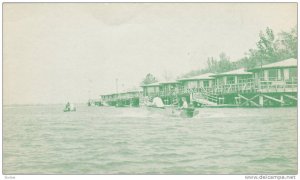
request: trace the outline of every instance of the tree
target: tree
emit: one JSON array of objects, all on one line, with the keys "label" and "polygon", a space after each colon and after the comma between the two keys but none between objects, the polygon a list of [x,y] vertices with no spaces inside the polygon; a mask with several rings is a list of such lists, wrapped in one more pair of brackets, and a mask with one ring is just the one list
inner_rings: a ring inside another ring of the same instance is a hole
[{"label": "tree", "polygon": [[274,34],[272,29],[268,28],[266,28],[265,32],[260,32],[259,36],[260,40],[256,43],[257,45],[257,49],[250,49],[246,57],[242,58],[243,64],[244,62],[244,67],[253,68],[251,67],[259,66],[265,64],[271,63],[290,58],[296,58],[297,56],[297,30],[298,29],[294,28],[289,32],[282,32],[278,34],[278,38],[276,38]]},{"label": "tree", "polygon": [[142,82],[143,85],[154,83],[159,81],[154,77],[155,76],[150,73],[148,73]]},{"label": "tree", "polygon": [[297,35],[297,28],[295,27],[296,28],[292,28],[290,32],[284,32],[279,33],[279,37],[277,41],[276,42],[278,46],[280,54],[281,54],[282,58],[296,58],[297,56],[297,48],[298,50],[297,43],[298,38]]},{"label": "tree", "polygon": [[227,56],[226,55],[224,52],[220,53],[219,58],[219,60],[217,70],[218,73],[229,71],[233,69],[233,63],[230,62],[230,58]]},{"label": "tree", "polygon": [[279,57],[277,51],[276,43],[275,38],[273,31],[273,30],[268,27],[267,27],[265,32],[263,32],[261,31],[259,35],[260,39],[257,43],[258,52],[257,50],[258,56],[256,57],[260,59],[259,60],[264,62],[269,63],[278,61]]},{"label": "tree", "polygon": [[279,37],[275,37],[273,30],[271,28],[267,27],[265,31],[261,31],[259,34],[259,40],[256,44],[256,47],[250,49],[246,52],[244,57],[234,62],[230,62],[230,58],[226,54],[222,52],[219,56],[219,60],[213,57],[208,57],[207,62],[207,69],[194,70],[187,73],[182,77],[187,77],[195,75],[198,75],[209,72],[214,73],[220,73],[224,72],[243,67],[247,68],[251,68],[266,64],[271,63],[290,58],[297,58],[298,49],[297,45],[298,41],[297,32],[297,27],[293,28],[288,32],[282,32],[277,35]]}]

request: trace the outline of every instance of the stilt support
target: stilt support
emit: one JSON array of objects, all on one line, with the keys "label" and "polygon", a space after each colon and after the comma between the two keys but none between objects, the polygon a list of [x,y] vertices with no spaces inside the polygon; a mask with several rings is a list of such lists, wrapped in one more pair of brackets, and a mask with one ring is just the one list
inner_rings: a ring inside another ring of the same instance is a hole
[{"label": "stilt support", "polygon": [[291,95],[284,94],[284,96],[293,100],[297,101],[297,97],[295,97]]},{"label": "stilt support", "polygon": [[284,104],[284,101],[282,100],[277,99],[273,97],[267,95],[263,95],[265,98],[278,102],[282,104]]},{"label": "stilt support", "polygon": [[253,100],[259,96],[260,95],[255,95],[254,97],[250,98],[250,99],[243,96],[239,94],[238,95],[239,97],[245,100],[247,100],[240,105],[242,106],[248,104],[246,103],[251,103],[253,105],[258,107],[262,105],[260,105],[258,104],[253,101]]}]

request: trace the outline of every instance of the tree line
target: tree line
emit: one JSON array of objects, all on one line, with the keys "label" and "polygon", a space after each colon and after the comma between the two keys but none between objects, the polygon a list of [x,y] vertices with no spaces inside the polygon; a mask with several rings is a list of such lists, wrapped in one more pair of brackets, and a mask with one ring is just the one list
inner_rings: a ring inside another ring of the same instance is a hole
[{"label": "tree line", "polygon": [[[277,34],[276,36],[271,28],[267,27],[264,31],[260,31],[259,35],[259,39],[256,43],[256,47],[249,49],[242,58],[237,61],[232,62],[229,57],[224,52],[220,53],[219,58],[212,57],[208,57],[207,62],[206,68],[191,71],[179,77],[180,78],[195,76],[206,73],[220,73],[244,67],[249,68],[257,67],[262,65],[276,62],[282,60],[290,58],[297,58],[297,37],[297,28],[295,27],[288,31],[283,31]],[[148,84],[153,83],[158,81],[153,75],[149,73],[142,82],[142,84]]]}]

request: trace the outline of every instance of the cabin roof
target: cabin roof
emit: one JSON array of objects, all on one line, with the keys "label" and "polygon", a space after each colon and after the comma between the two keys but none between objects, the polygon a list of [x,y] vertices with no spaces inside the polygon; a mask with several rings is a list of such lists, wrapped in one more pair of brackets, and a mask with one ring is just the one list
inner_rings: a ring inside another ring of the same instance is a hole
[{"label": "cabin roof", "polygon": [[144,91],[140,88],[130,88],[132,89],[125,90],[118,93],[106,94],[101,95],[101,97],[106,96],[112,96],[116,95],[131,93],[140,92]]},{"label": "cabin roof", "polygon": [[141,85],[141,87],[148,87],[155,86],[159,86],[159,82],[154,83]]},{"label": "cabin roof", "polygon": [[238,69],[222,73],[213,75],[211,76],[216,77],[225,76],[234,75],[249,75],[253,74],[251,72],[247,72],[245,68],[241,68],[239,69]]},{"label": "cabin roof", "polygon": [[179,83],[175,80],[170,80],[168,81],[162,81],[158,83],[160,84],[175,84]]},{"label": "cabin roof", "polygon": [[111,96],[116,95],[116,93],[112,93],[110,94],[102,94],[101,97],[106,96]]},{"label": "cabin roof", "polygon": [[215,78],[210,76],[214,75],[216,74],[210,73],[206,73],[201,75],[191,77],[178,79],[178,81],[182,81],[197,80],[206,80],[213,79]]},{"label": "cabin roof", "polygon": [[297,59],[293,58],[289,58],[291,59],[288,59],[281,61],[269,64],[264,65],[261,67],[257,67],[247,70],[250,71],[255,71],[263,69],[279,68],[290,67],[297,67]]},{"label": "cabin roof", "polygon": [[141,92],[144,90],[142,88],[138,87],[133,87],[135,88],[131,88],[124,91],[124,93],[130,93],[137,92]]}]

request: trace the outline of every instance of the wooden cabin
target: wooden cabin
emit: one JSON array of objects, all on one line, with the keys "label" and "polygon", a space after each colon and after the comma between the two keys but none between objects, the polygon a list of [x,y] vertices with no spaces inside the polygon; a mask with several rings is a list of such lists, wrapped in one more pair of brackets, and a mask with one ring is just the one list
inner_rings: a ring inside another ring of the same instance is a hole
[{"label": "wooden cabin", "polygon": [[142,89],[132,89],[124,91],[120,93],[119,92],[118,99],[128,99],[138,97],[142,94]]},{"label": "wooden cabin", "polygon": [[220,94],[227,93],[231,93],[249,90],[251,90],[252,86],[253,78],[253,73],[251,72],[246,71],[246,69],[245,68],[241,68],[239,69],[230,71],[218,74],[212,75],[210,76],[215,77],[215,81],[214,88],[215,93],[222,93]]},{"label": "wooden cabin", "polygon": [[157,82],[155,83],[153,83],[140,86],[143,88],[143,95],[146,96],[150,96],[155,97],[153,96],[158,96],[160,91],[159,86],[161,85]]},{"label": "wooden cabin", "polygon": [[252,89],[255,90],[251,93],[237,94],[236,100],[238,100],[237,104],[240,106],[272,107],[281,106],[297,106],[297,59],[292,58],[281,61],[269,64],[263,65],[259,67],[248,69],[248,71],[253,73],[254,77]]},{"label": "wooden cabin", "polygon": [[102,102],[103,101],[109,101],[113,100],[114,94],[107,94],[105,95],[101,95]]},{"label": "wooden cabin", "polygon": [[170,81],[165,81],[159,82],[159,86],[160,94],[161,96],[176,95],[176,94],[178,91],[179,86],[179,82],[175,81],[176,80],[172,80]]},{"label": "wooden cabin", "polygon": [[116,103],[118,96],[119,95],[115,93],[113,94],[101,95],[102,104],[103,103],[105,103],[109,105],[114,106]]},{"label": "wooden cabin", "polygon": [[208,99],[209,93],[213,90],[215,78],[211,76],[215,74],[213,74],[213,73],[206,73],[204,74],[187,78],[178,79],[181,85],[181,95],[186,98],[189,103],[193,103],[195,105],[193,106],[198,106],[199,104],[198,100],[204,96]]},{"label": "wooden cabin", "polygon": [[179,91],[178,90],[180,86],[179,87],[179,82],[178,82],[174,80],[170,80],[168,81],[163,81],[159,82],[159,88],[160,92],[159,93],[159,97],[163,100],[164,104],[168,105],[173,104],[179,101],[177,96]]},{"label": "wooden cabin", "polygon": [[260,92],[281,91],[297,92],[297,59],[291,58],[292,59],[288,59],[281,61],[277,62],[250,69],[248,71],[253,73],[254,74],[254,78],[255,86]]},{"label": "wooden cabin", "polygon": [[142,93],[142,90],[140,89],[135,88],[133,89],[127,90],[122,92],[118,94],[118,98],[116,100],[116,106],[120,107],[131,106],[139,106],[139,98]]},{"label": "wooden cabin", "polygon": [[132,89],[118,93],[103,95],[101,95],[101,99],[102,103],[108,104],[108,105],[121,107],[128,106],[139,106],[139,99],[142,94],[142,89],[138,88],[134,88]]},{"label": "wooden cabin", "polygon": [[184,92],[197,92],[201,90],[202,89],[209,89],[213,88],[214,82],[215,77],[212,77],[213,73],[207,73],[202,75],[186,78],[178,79],[178,80],[181,84],[181,90]]}]

